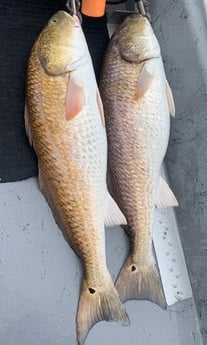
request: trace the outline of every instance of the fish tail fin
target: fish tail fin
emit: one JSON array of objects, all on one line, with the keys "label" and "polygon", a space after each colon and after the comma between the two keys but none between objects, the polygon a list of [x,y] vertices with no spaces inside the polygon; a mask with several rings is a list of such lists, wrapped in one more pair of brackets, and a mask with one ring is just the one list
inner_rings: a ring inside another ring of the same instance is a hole
[{"label": "fish tail fin", "polygon": [[110,321],[114,320],[125,326],[129,326],[129,319],[124,307],[120,300],[119,296],[113,284],[112,279],[109,284],[102,287],[96,288],[91,286],[87,284],[86,279],[83,282],[79,303],[76,322],[77,324],[77,340],[79,345],[83,345],[88,333],[95,323],[102,320]]},{"label": "fish tail fin", "polygon": [[119,294],[120,298],[123,303],[129,300],[137,299],[138,300],[148,300],[160,306],[161,308],[166,309],[167,306],[163,291],[159,273],[154,260],[150,263],[142,266],[138,265],[135,259],[134,261],[130,255],[126,261],[120,273],[116,282],[115,286]]}]

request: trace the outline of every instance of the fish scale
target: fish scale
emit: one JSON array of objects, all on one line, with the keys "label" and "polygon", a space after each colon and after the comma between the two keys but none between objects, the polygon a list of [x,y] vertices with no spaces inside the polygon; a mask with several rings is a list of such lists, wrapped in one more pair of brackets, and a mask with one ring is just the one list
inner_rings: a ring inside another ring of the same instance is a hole
[{"label": "fish scale", "polygon": [[25,122],[30,141],[33,145],[38,158],[39,178],[40,188],[51,206],[54,216],[66,239],[79,256],[83,265],[83,279],[76,320],[77,326],[77,338],[78,344],[82,345],[91,327],[99,320],[115,320],[125,325],[129,323],[128,317],[119,297],[106,265],[104,222],[109,216],[107,212],[111,203],[118,222],[126,219],[108,193],[106,183],[106,174],[107,148],[105,127],[103,125],[102,105],[100,100],[91,60],[81,28],[79,20],[60,10],[50,20],[39,36],[32,50],[28,66],[26,93],[26,105]]},{"label": "fish scale", "polygon": [[[127,220],[131,243],[131,251],[117,279],[116,286],[122,301],[130,299],[149,299],[162,307],[166,306],[161,284],[152,249],[152,228],[154,217],[155,204],[159,195],[160,168],[168,145],[170,121],[169,89],[166,79],[160,52],[159,44],[147,19],[137,14],[130,14],[114,33],[106,53],[100,85],[100,89],[104,107],[108,142],[109,166],[111,184],[114,197]],[[166,183],[167,199],[171,196],[175,203],[175,198]]]}]

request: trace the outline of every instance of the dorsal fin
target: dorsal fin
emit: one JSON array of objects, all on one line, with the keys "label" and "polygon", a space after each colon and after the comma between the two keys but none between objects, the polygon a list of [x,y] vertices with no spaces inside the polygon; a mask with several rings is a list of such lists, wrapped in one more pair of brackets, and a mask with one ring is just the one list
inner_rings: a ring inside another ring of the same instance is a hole
[{"label": "dorsal fin", "polygon": [[174,100],[173,96],[172,91],[169,84],[167,80],[166,81],[166,93],[168,102],[169,110],[170,114],[174,117],[175,117],[175,107]]},{"label": "dorsal fin", "polygon": [[26,103],[25,102],[24,114],[25,126],[25,130],[29,140],[30,145],[32,146],[33,144],[32,136],[30,127],[29,122],[28,115],[28,111]]},{"label": "dorsal fin", "polygon": [[158,191],[156,203],[155,203],[157,208],[159,208],[174,207],[178,206],[178,202],[174,194],[167,183],[163,178],[164,177],[160,176],[159,186]]},{"label": "dorsal fin", "polygon": [[98,89],[97,88],[96,98],[99,111],[101,119],[103,126],[104,128],[105,126],[105,121],[104,114],[103,105],[100,94]]}]

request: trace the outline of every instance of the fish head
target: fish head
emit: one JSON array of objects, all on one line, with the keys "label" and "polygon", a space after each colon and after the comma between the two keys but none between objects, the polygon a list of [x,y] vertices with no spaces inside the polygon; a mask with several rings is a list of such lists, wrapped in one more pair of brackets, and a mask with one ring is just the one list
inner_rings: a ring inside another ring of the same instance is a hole
[{"label": "fish head", "polygon": [[130,62],[139,63],[152,58],[160,57],[160,47],[152,28],[147,18],[141,15],[135,13],[128,16],[120,26],[118,30],[118,47],[120,56],[125,60]]},{"label": "fish head", "polygon": [[80,21],[76,15],[72,16],[67,13],[63,11],[59,11],[54,14],[45,27],[41,33],[38,39],[38,57],[41,64],[43,68],[47,74],[55,76],[59,75],[75,70],[80,64],[84,64],[84,58],[86,54],[86,44],[81,27]]}]

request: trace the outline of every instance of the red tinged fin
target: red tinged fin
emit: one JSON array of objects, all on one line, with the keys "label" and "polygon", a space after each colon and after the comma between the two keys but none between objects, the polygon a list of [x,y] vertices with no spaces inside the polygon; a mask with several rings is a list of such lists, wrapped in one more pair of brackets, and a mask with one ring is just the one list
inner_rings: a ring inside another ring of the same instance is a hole
[{"label": "red tinged fin", "polygon": [[98,108],[99,108],[100,115],[103,126],[104,128],[105,126],[105,119],[104,114],[103,105],[99,91],[97,90],[96,96]]},{"label": "red tinged fin", "polygon": [[79,114],[83,107],[85,103],[85,99],[84,88],[80,86],[76,83],[74,79],[69,77],[66,95],[66,120],[68,121],[73,119]]}]

